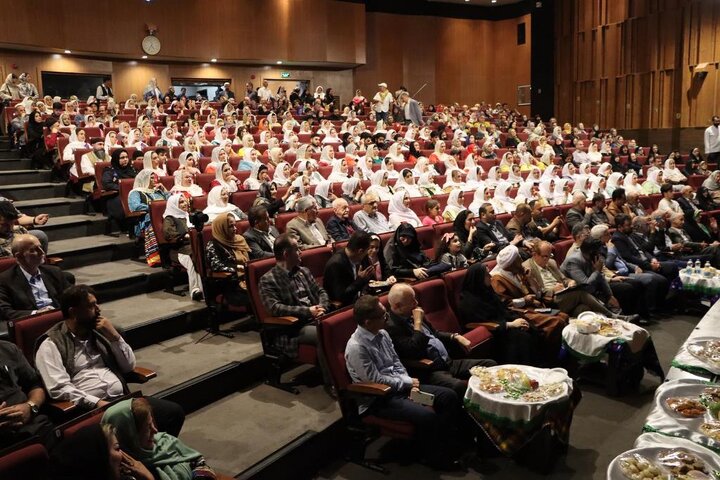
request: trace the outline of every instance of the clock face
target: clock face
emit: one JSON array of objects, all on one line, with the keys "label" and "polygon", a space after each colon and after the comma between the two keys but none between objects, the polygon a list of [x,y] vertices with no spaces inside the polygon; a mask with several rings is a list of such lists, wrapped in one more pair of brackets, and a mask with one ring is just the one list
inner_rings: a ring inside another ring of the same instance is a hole
[{"label": "clock face", "polygon": [[155,55],[159,52],[161,48],[161,44],[160,40],[156,37],[152,35],[148,35],[143,39],[142,44],[143,51],[149,55]]}]

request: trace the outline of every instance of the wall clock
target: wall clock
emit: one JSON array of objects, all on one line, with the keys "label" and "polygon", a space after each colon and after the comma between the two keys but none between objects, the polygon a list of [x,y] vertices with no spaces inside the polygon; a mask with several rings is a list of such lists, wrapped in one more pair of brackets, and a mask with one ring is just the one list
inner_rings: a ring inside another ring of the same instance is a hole
[{"label": "wall clock", "polygon": [[149,55],[155,55],[159,53],[161,48],[161,43],[158,37],[151,35],[147,35],[142,41],[142,48],[145,53]]}]

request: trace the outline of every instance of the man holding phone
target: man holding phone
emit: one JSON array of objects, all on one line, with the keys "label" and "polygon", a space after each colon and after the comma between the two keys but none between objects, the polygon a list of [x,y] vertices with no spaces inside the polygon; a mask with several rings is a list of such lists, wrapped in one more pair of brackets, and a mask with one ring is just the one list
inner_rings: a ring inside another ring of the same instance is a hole
[{"label": "man holding phone", "polygon": [[331,302],[336,303],[341,307],[351,305],[367,286],[369,281],[374,278],[375,266],[365,261],[370,244],[370,234],[362,231],[356,231],[351,235],[345,248],[334,253],[325,266],[323,282]]},{"label": "man holding phone", "polygon": [[[422,455],[430,466],[444,470],[456,470],[462,466],[457,459],[458,451],[451,445],[460,407],[460,400],[451,388],[421,384],[419,379],[410,377],[398,356],[388,333],[384,330],[388,317],[388,312],[376,296],[368,295],[359,298],[354,304],[353,313],[358,326],[348,341],[345,351],[346,366],[353,382],[371,382],[390,386],[391,392],[381,397],[364,397],[358,400],[359,415],[374,415],[381,418],[409,422],[415,427],[415,437],[422,450]],[[414,392],[424,392],[433,396],[432,409],[410,399]]]}]

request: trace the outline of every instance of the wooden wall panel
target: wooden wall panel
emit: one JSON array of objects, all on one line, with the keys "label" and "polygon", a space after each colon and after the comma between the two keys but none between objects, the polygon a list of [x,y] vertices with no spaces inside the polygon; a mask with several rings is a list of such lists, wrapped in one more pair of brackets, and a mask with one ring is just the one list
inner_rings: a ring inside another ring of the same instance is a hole
[{"label": "wooden wall panel", "polygon": [[[231,60],[250,60],[273,61],[361,63],[365,61],[364,42],[356,45],[356,40],[363,40],[356,26],[359,21],[364,23],[365,9],[363,4],[330,0],[235,0],[230,2],[221,0],[183,0],[181,9],[164,2],[72,0],[27,0],[13,5],[12,14],[0,15],[0,43],[17,47],[70,50],[101,55],[118,55],[128,59],[137,58],[142,55],[140,41],[146,33],[145,24],[155,24],[158,28],[158,36],[162,41],[161,60],[182,60],[203,61],[213,57]],[[38,28],[37,16],[39,12],[52,12],[52,28]],[[87,17],[87,12],[92,12],[92,18]]]}]

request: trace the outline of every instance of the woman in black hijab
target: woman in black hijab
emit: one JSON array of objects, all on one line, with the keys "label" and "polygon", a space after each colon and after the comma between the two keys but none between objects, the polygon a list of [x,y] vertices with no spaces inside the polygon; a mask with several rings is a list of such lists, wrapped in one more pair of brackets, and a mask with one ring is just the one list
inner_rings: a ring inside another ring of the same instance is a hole
[{"label": "woman in black hijab", "polygon": [[483,263],[475,263],[469,267],[463,282],[458,309],[460,323],[464,325],[471,323],[493,323],[498,326],[492,331],[494,339],[500,344],[496,350],[500,356],[499,363],[509,363],[533,365],[538,361],[534,353],[536,341],[529,322],[507,308],[492,289],[490,281],[490,275]]},{"label": "woman in black hijab", "polygon": [[274,217],[279,213],[283,213],[285,210],[285,202],[294,189],[288,187],[284,196],[280,199],[276,198],[278,189],[276,182],[263,182],[258,189],[258,195],[253,204],[253,206],[261,205],[266,207],[271,218]]},{"label": "woman in black hijab", "polygon": [[26,157],[32,159],[31,168],[47,168],[52,167],[52,159],[47,156],[44,141],[44,133],[45,123],[40,112],[34,111],[28,116],[27,133],[27,142],[22,153]]},{"label": "woman in black hijab", "polygon": [[387,241],[384,251],[384,256],[386,260],[391,274],[397,278],[413,278],[420,280],[439,274],[452,268],[449,264],[432,262],[423,252],[420,245],[415,228],[408,223],[402,222],[397,228],[393,237]]},{"label": "woman in black hijab", "polygon": [[[105,191],[115,191],[119,192],[121,179],[134,178],[137,174],[130,160],[128,152],[123,149],[117,149],[112,151],[110,165],[104,169],[102,176],[102,189]],[[119,195],[116,195],[106,201],[106,207],[109,220],[108,225],[109,234],[112,228],[112,223],[113,218],[119,225],[122,232],[126,230],[124,223],[125,216]]]}]

